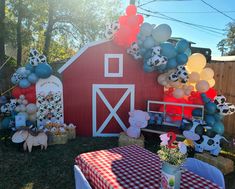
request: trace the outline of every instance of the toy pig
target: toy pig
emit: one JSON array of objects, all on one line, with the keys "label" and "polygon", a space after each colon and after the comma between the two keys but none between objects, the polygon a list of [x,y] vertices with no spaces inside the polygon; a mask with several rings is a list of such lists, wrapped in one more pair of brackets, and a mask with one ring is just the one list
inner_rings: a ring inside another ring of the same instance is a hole
[{"label": "toy pig", "polygon": [[128,131],[126,132],[129,137],[137,138],[140,137],[140,131],[141,133],[140,129],[142,128],[145,128],[147,125],[148,121],[150,118],[150,117],[147,112],[146,112],[139,110],[134,110],[130,112],[129,113],[130,117],[129,118],[130,127],[126,130]]}]

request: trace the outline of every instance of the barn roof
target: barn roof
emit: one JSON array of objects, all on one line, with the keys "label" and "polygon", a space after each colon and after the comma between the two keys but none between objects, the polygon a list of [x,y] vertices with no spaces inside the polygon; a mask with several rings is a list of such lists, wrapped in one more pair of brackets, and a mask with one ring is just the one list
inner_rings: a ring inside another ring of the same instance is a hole
[{"label": "barn roof", "polygon": [[66,69],[79,57],[89,48],[94,46],[110,41],[108,40],[100,40],[102,41],[98,41],[92,42],[87,44],[83,47],[72,57],[61,67],[60,67],[58,71],[60,74]]}]

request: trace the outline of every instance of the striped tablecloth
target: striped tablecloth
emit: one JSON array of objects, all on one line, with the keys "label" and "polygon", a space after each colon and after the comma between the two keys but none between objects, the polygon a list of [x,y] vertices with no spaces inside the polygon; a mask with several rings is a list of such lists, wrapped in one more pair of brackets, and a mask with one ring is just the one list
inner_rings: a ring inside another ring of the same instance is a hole
[{"label": "striped tablecloth", "polygon": [[[107,150],[103,150],[86,153],[80,155],[75,158],[75,162],[80,168],[83,173],[88,180],[95,189],[160,189],[161,167],[161,163],[159,157],[155,154],[145,149],[135,145],[130,145],[132,146],[119,147]],[[189,171],[182,172],[181,185],[181,189],[215,189],[220,187],[210,181],[203,178]]]}]

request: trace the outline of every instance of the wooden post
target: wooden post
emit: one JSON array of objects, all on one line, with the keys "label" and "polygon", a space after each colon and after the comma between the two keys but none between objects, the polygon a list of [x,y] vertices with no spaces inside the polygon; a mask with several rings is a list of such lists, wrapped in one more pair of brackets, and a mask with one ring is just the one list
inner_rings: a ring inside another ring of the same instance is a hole
[{"label": "wooden post", "polygon": [[135,0],[130,0],[130,6],[131,4],[135,5]]}]

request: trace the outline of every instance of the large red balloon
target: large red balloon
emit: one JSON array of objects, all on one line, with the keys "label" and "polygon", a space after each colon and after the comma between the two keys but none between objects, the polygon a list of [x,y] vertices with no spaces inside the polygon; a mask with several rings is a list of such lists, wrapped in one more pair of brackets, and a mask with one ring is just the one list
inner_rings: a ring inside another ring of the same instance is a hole
[{"label": "large red balloon", "polygon": [[127,23],[127,21],[128,17],[126,16],[120,16],[119,18],[119,22],[120,26],[128,24]]},{"label": "large red balloon", "polygon": [[129,5],[126,9],[126,13],[128,16],[135,15],[136,15],[137,9],[135,5]]},{"label": "large red balloon", "polygon": [[128,25],[131,27],[138,27],[139,25],[138,17],[135,15],[131,16],[129,16],[127,20]]},{"label": "large red balloon", "polygon": [[36,94],[30,93],[26,94],[25,95],[26,100],[27,99],[29,103],[36,103]]},{"label": "large red balloon", "polygon": [[21,92],[21,88],[17,86],[18,87],[15,87],[12,91],[12,96],[15,98],[19,98],[19,97],[22,93]]},{"label": "large red balloon", "polygon": [[137,15],[138,21],[138,23],[139,25],[143,23],[144,19],[142,15]]},{"label": "large red balloon", "polygon": [[206,93],[206,96],[212,100],[214,100],[214,98],[217,94],[217,92],[214,88],[210,88]]}]

